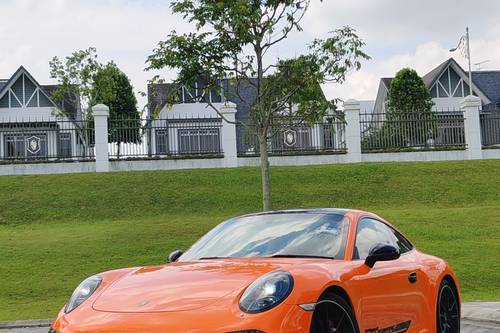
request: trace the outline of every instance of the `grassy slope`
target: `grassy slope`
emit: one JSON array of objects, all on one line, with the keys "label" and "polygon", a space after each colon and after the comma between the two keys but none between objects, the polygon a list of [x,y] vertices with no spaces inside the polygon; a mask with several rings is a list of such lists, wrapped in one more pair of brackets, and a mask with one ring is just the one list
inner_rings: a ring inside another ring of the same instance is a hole
[{"label": "grassy slope", "polygon": [[[217,223],[230,216],[260,210],[259,173],[255,168],[237,169],[66,175],[48,176],[0,177],[0,320],[52,317],[65,301],[78,282],[92,273],[120,267],[160,263],[172,249],[186,247]],[[466,299],[500,299],[500,165],[500,161],[344,165],[274,168],[272,176],[275,208],[304,207],[350,207],[372,210],[390,220],[409,236],[419,248],[445,258],[452,263],[462,282],[463,293]]]}]

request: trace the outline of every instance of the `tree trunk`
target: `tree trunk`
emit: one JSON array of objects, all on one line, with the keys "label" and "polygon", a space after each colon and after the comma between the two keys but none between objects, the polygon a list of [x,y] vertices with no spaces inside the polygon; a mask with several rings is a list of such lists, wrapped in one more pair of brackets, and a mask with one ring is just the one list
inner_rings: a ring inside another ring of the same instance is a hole
[{"label": "tree trunk", "polygon": [[267,135],[260,134],[259,137],[260,154],[261,170],[262,192],[263,211],[269,211],[272,209],[271,202],[271,194],[270,173],[269,158],[268,154],[267,145]]}]

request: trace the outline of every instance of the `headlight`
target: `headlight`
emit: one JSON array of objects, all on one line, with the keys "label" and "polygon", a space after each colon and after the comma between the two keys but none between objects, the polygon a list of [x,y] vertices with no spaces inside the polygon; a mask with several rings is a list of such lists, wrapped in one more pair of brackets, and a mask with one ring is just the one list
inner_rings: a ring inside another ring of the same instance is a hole
[{"label": "headlight", "polygon": [[240,307],[244,312],[251,313],[256,313],[268,310],[280,304],[290,293],[293,287],[293,279],[290,273],[285,271],[274,271],[261,277],[252,283],[245,291],[241,297],[240,302]]},{"label": "headlight", "polygon": [[91,296],[99,286],[102,282],[102,278],[96,275],[88,278],[82,282],[80,284],[74,291],[65,308],[65,313],[68,313],[72,311],[76,308]]}]

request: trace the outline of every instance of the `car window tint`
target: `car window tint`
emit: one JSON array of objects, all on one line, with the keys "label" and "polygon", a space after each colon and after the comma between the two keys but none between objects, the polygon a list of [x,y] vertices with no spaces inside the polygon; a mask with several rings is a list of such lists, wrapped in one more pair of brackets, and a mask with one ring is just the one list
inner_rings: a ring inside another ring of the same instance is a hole
[{"label": "car window tint", "polygon": [[370,218],[364,218],[358,223],[356,239],[356,244],[354,250],[353,259],[366,259],[371,249],[376,245],[380,243],[394,246],[403,254],[412,250],[413,246],[408,240],[397,231],[384,223]]},{"label": "car window tint", "polygon": [[399,248],[401,254],[411,251],[413,249],[413,245],[411,244],[409,240],[408,240],[398,232],[392,229],[391,229],[393,232],[397,240],[397,245]]},{"label": "car window tint", "polygon": [[365,218],[358,223],[357,229],[356,240],[353,259],[360,259],[365,260],[372,248],[378,244],[385,244],[397,247],[397,239],[395,236],[393,231],[385,224],[373,219]]},{"label": "car window tint", "polygon": [[246,216],[229,220],[219,225],[193,245],[178,261],[196,260],[200,258],[215,257],[268,257],[279,255],[322,256],[343,259],[345,252],[345,246],[348,234],[348,220],[342,214],[304,213],[279,213],[274,214],[265,214]]}]

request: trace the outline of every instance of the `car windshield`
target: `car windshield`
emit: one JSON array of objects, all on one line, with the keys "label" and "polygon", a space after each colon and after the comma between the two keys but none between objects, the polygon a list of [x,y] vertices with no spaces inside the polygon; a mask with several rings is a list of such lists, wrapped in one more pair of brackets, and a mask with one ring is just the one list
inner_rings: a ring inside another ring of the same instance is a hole
[{"label": "car windshield", "polygon": [[235,218],[222,223],[209,232],[197,242],[185,253],[180,257],[179,261],[188,261],[204,259],[225,258],[270,257],[320,257],[338,259],[343,259],[344,255],[348,229],[348,221],[343,215],[337,214],[311,213],[272,213]]}]

